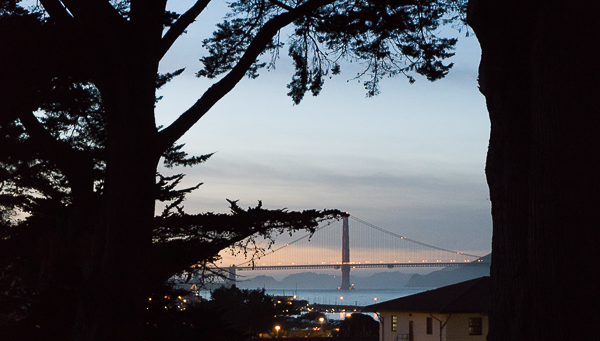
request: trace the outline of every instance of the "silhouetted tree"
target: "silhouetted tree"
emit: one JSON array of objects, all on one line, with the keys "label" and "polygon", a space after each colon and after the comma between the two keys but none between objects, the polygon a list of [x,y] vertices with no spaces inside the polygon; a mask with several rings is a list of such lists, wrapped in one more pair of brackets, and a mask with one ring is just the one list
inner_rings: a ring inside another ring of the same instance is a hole
[{"label": "silhouetted tree", "polygon": [[493,300],[490,323],[489,340],[588,340],[597,338],[597,331],[589,326],[600,324],[598,309],[600,303],[596,272],[600,249],[597,245],[600,222],[600,157],[600,102],[598,96],[600,85],[600,70],[597,66],[597,48],[600,44],[600,23],[596,14],[600,8],[597,2],[579,1],[490,1],[470,0],[468,18],[483,49],[479,75],[480,90],[486,97],[491,123],[491,135],[486,170],[492,204],[493,226],[492,256]]},{"label": "silhouetted tree", "polygon": [[364,314],[358,313],[354,313],[351,315],[346,317],[341,323],[339,329],[339,337],[360,337],[364,338],[367,337],[376,338],[379,334],[379,323],[373,319],[373,317]]},{"label": "silhouetted tree", "polygon": [[221,287],[212,291],[210,300],[200,299],[187,291],[175,290],[168,286],[163,286],[147,299],[147,309],[144,315],[145,323],[144,336],[146,340],[164,341],[169,340],[245,340],[262,332],[273,329],[275,310],[271,296],[265,294],[264,290],[241,290],[233,286],[228,288]]},{"label": "silhouetted tree", "polygon": [[[190,24],[200,18],[210,0],[198,0],[182,15],[166,11],[166,1],[40,0],[39,13],[24,12],[13,0],[0,2],[0,67],[2,71],[0,111],[3,136],[15,147],[3,152],[2,207],[33,214],[24,224],[3,226],[4,240],[29,250],[37,263],[37,285],[44,294],[37,298],[41,322],[34,325],[47,337],[80,340],[139,340],[142,314],[149,289],[175,272],[212,260],[222,247],[254,242],[246,237],[300,228],[314,229],[318,220],[338,215],[337,211],[286,212],[282,210],[270,211],[258,207],[244,210],[231,201],[232,215],[186,215],[179,206],[184,195],[195,188],[175,189],[182,176],[167,177],[157,176],[157,166],[162,157],[167,166],[195,165],[206,160],[209,156],[189,157],[174,143],[245,76],[256,77],[260,68],[270,65],[260,57],[269,52],[275,60],[282,45],[279,30],[293,26],[287,48],[296,70],[289,85],[291,99],[298,104],[308,90],[317,96],[327,76],[339,73],[341,60],[364,61],[367,95],[376,95],[381,77],[405,74],[412,83],[415,72],[433,80],[443,77],[451,66],[441,62],[450,55],[456,40],[440,38],[433,33],[442,24],[454,21],[464,4],[460,1],[406,1],[240,0],[230,3],[230,14],[203,43],[208,52],[198,76],[218,79],[182,116],[163,129],[155,125],[156,89],[184,70],[161,75],[157,72],[159,62]],[[154,217],[156,199],[171,202],[161,217]],[[12,264],[24,264],[17,255]]]},{"label": "silhouetted tree", "polygon": [[255,290],[239,289],[234,286],[229,287],[221,287],[212,291],[210,301],[206,303],[207,306],[220,312],[221,319],[226,321],[234,329],[239,331],[245,337],[255,336],[259,333],[270,331],[273,329],[276,312],[272,296],[266,295],[264,289]]}]

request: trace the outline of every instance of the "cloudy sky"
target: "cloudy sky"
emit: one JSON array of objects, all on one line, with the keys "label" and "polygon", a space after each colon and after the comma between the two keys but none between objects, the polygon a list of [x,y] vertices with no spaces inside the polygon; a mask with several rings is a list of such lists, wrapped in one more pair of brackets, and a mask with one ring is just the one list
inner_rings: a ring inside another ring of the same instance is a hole
[{"label": "cloudy sky", "polygon": [[[432,83],[421,77],[411,86],[404,77],[382,81],[381,96],[367,99],[362,84],[352,79],[358,70],[353,64],[342,65],[342,74],[327,80],[320,97],[308,96],[296,107],[286,95],[293,70],[284,50],[275,70],[263,71],[257,80],[245,79],[221,101],[179,142],[186,143],[186,151],[191,154],[216,153],[206,164],[175,171],[188,173],[187,184],[204,183],[184,204],[188,212],[227,212],[226,198],[240,201],[241,206],[253,206],[261,199],[267,208],[310,209],[337,208],[380,227],[437,246],[479,254],[490,252],[491,234],[490,205],[484,171],[489,134],[489,122],[483,96],[478,92],[476,79],[480,52],[476,36],[465,38],[465,32],[447,31],[459,38],[453,69],[445,79]],[[176,44],[160,65],[164,72],[186,67],[186,71],[159,92],[164,98],[157,106],[158,124],[167,125],[191,105],[213,83],[193,76],[201,68],[198,58],[202,55],[201,41],[210,34],[215,23],[222,17],[221,6],[215,5]]]}]

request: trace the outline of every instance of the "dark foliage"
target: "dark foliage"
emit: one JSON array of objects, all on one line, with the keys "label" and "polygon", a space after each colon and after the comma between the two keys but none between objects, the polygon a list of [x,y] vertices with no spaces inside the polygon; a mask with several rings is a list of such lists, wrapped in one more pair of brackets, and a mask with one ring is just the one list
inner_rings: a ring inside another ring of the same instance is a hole
[{"label": "dark foliage", "polygon": [[[441,61],[450,56],[455,40],[439,38],[433,33],[440,25],[458,19],[463,1],[283,1],[241,0],[230,3],[231,13],[204,44],[208,52],[201,60],[205,66],[197,75],[219,79],[195,104],[168,127],[156,127],[154,117],[155,91],[183,72],[183,68],[162,75],[157,72],[159,61],[188,26],[200,16],[210,1],[198,1],[182,15],[165,10],[164,2],[140,5],[139,1],[96,1],[81,3],[68,1],[40,0],[41,7],[25,11],[16,0],[0,2],[0,166],[0,285],[0,328],[17,325],[30,336],[40,332],[54,339],[134,338],[137,323],[125,324],[126,317],[138,318],[143,296],[157,288],[175,273],[219,274],[213,266],[224,248],[253,259],[269,248],[275,235],[302,229],[314,231],[319,222],[341,216],[338,210],[290,212],[284,209],[268,210],[259,205],[246,209],[229,200],[231,214],[187,214],[181,206],[186,196],[201,185],[179,188],[184,174],[165,176],[156,172],[159,159],[168,168],[198,165],[208,160],[212,154],[189,156],[176,141],[246,75],[256,77],[260,68],[273,65],[285,43],[279,40],[287,26],[292,26],[287,48],[297,70],[289,86],[292,100],[298,104],[307,91],[317,96],[328,76],[341,73],[340,61],[364,62],[364,71],[356,76],[369,78],[365,83],[369,97],[378,93],[378,80],[384,76],[421,74],[432,80],[443,77],[450,68]],[[152,209],[157,201],[166,204],[162,214],[154,218]],[[271,54],[270,62],[262,61],[263,54]],[[118,328],[131,328],[117,336]]]},{"label": "dark foliage", "polygon": [[[412,74],[421,74],[431,81],[445,77],[452,65],[441,62],[451,56],[456,40],[440,37],[434,33],[442,24],[456,21],[464,10],[465,3],[461,1],[346,1],[326,2],[311,14],[301,17],[294,22],[294,30],[288,43],[288,54],[292,58],[296,71],[289,86],[289,96],[298,105],[308,90],[315,96],[319,94],[327,77],[340,73],[340,61],[364,62],[365,68],[356,78],[367,78],[364,84],[368,97],[379,94],[379,82],[382,77],[391,77],[403,73],[412,84],[415,80]],[[230,18],[221,24],[211,38],[204,40],[204,46],[209,50],[209,56],[201,58],[205,68],[199,72],[197,76],[215,77],[230,70],[239,62],[264,23],[276,18],[284,12],[302,7],[304,2],[279,1],[273,2],[243,0],[231,3],[232,12]],[[255,62],[249,70],[249,75],[256,78],[258,69],[274,63],[283,45],[278,34],[264,49],[272,54],[271,64]]]},{"label": "dark foliage", "polygon": [[158,294],[154,294],[149,297],[145,317],[144,335],[146,340],[166,341],[171,340],[225,340],[230,341],[243,340],[269,330],[273,328],[275,310],[272,298],[264,293],[264,290],[241,290],[235,287],[223,287],[213,290],[209,301],[185,290],[175,290],[166,286],[157,289]]},{"label": "dark foliage", "polygon": [[370,316],[363,314],[359,313],[355,313],[350,316],[347,316],[344,320],[340,325],[339,332],[339,337],[375,337],[379,335],[379,323]]}]

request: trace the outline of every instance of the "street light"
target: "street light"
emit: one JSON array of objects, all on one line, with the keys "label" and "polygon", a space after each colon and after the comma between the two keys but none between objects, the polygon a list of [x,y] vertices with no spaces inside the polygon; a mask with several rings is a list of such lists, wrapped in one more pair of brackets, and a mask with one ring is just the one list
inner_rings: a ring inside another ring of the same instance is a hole
[{"label": "street light", "polygon": [[276,336],[278,339],[279,330],[282,328],[278,325],[276,326],[275,327],[276,332]]},{"label": "street light", "polygon": [[325,319],[324,317],[320,317],[319,319],[320,325],[320,330],[322,336],[324,331],[323,328],[323,323]]}]

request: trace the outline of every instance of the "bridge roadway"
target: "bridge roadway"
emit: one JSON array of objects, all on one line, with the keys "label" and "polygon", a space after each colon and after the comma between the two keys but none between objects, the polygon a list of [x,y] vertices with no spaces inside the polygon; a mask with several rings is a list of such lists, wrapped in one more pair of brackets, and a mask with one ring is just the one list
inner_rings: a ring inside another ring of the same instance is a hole
[{"label": "bridge roadway", "polygon": [[340,269],[342,265],[346,265],[353,269],[356,268],[384,268],[407,267],[453,267],[469,265],[489,265],[489,262],[484,262],[479,260],[474,262],[419,262],[397,263],[351,263],[304,265],[281,265],[259,266],[235,266],[235,269],[239,271],[260,270],[276,270],[299,269]]}]

